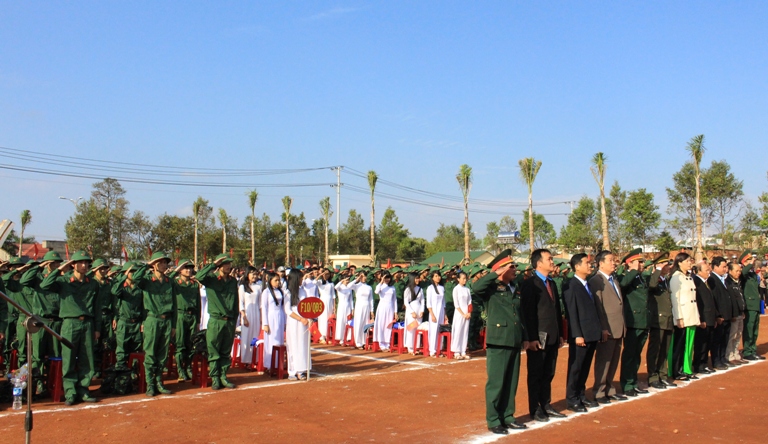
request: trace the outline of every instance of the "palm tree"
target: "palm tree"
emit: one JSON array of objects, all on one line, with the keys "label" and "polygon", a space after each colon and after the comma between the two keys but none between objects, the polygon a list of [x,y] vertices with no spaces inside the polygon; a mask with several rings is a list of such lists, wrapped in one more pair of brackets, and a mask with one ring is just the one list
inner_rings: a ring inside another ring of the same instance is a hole
[{"label": "palm tree", "polygon": [[247,193],[249,205],[251,212],[250,234],[251,238],[251,264],[253,265],[255,262],[255,237],[254,233],[255,213],[255,209],[258,198],[258,192],[254,189]]},{"label": "palm tree", "polygon": [[200,212],[203,207],[207,205],[207,201],[200,196],[193,202],[194,228],[194,260],[195,266],[198,266],[198,224]]},{"label": "palm tree", "polygon": [[329,238],[328,234],[329,220],[332,214],[330,201],[330,197],[324,197],[320,202],[320,207],[324,222],[325,226],[325,266],[329,266],[330,262],[328,257],[329,255],[328,251],[329,245]]},{"label": "palm tree", "polygon": [[466,164],[462,164],[456,177],[463,196],[464,204],[464,258],[463,262],[465,265],[470,263],[470,251],[469,242],[470,238],[469,233],[468,208],[468,198],[472,185],[472,168]]},{"label": "palm tree", "polygon": [[700,190],[701,176],[700,165],[705,149],[703,144],[704,140],[704,134],[693,137],[688,143],[687,148],[693,159],[695,175],[695,187],[696,221],[695,232],[696,230],[695,250],[694,255],[697,262],[701,260],[703,256],[703,224],[701,210]]},{"label": "palm tree", "polygon": [[287,267],[290,263],[289,248],[289,234],[290,220],[291,216],[290,212],[292,204],[292,198],[286,195],[282,200],[285,211],[284,215],[286,227],[286,257],[285,259]]},{"label": "palm tree", "polygon": [[375,244],[374,246],[375,238],[375,206],[374,193],[378,177],[375,171],[371,170],[368,173],[368,181],[371,194],[371,214],[370,237],[370,255],[372,263],[375,263]]},{"label": "palm tree", "polygon": [[220,207],[219,212],[219,220],[221,224],[222,228],[222,253],[226,253],[227,237],[227,232],[226,234],[227,226],[230,222],[230,218],[224,209]]},{"label": "palm tree", "polygon": [[28,225],[32,222],[32,218],[30,210],[26,209],[20,214],[21,231],[19,239],[19,249],[18,254],[20,258],[22,255],[22,248],[25,230]]},{"label": "palm tree", "polygon": [[534,248],[534,227],[533,220],[532,197],[532,187],[536,177],[542,165],[542,162],[536,160],[532,157],[528,158],[519,159],[520,176],[523,181],[528,187],[528,201],[529,233],[530,251],[533,252]]},{"label": "palm tree", "polygon": [[610,245],[608,225],[608,219],[606,211],[605,198],[605,191],[604,184],[606,168],[606,162],[607,158],[603,152],[597,152],[592,159],[592,165],[590,168],[593,176],[599,186],[600,193],[601,215],[602,226],[603,246],[603,250],[610,250]]}]

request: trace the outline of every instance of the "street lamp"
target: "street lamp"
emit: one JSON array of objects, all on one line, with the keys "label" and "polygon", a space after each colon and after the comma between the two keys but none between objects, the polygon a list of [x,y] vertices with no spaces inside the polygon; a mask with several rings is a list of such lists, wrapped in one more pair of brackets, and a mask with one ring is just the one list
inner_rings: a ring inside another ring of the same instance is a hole
[{"label": "street lamp", "polygon": [[81,197],[76,198],[78,199],[73,199],[62,196],[59,196],[59,199],[71,201],[77,210],[78,202],[84,198]]}]

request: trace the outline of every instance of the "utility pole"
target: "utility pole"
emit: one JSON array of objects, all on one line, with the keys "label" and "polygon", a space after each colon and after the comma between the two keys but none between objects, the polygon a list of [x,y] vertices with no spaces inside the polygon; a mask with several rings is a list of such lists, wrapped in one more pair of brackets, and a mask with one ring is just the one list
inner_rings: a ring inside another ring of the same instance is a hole
[{"label": "utility pole", "polygon": [[337,175],[337,182],[336,187],[337,195],[336,218],[337,242],[336,255],[340,254],[340,243],[339,239],[340,221],[340,213],[341,215],[340,206],[340,188],[341,190],[340,174],[343,166],[337,166],[335,168]]}]

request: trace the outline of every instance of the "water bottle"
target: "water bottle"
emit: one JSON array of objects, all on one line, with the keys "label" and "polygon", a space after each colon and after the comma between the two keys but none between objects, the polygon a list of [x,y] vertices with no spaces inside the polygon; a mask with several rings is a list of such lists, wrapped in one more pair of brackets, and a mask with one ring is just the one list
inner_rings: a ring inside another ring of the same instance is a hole
[{"label": "water bottle", "polygon": [[14,380],[13,395],[13,399],[12,410],[22,410],[22,391],[23,389],[21,380],[15,379]]}]

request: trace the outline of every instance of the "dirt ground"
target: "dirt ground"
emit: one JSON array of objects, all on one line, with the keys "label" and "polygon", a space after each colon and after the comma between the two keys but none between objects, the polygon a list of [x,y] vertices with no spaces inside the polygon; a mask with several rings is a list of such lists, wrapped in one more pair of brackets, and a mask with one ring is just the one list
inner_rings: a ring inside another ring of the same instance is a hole
[{"label": "dirt ground", "polygon": [[[124,442],[227,443],[245,439],[252,442],[319,443],[368,442],[575,442],[701,442],[724,441],[753,443],[765,442],[768,417],[764,407],[768,398],[768,361],[760,361],[703,377],[697,381],[636,398],[578,414],[565,411],[569,417],[544,424],[528,422],[525,357],[522,362],[517,402],[518,421],[529,423],[530,429],[503,437],[486,432],[484,405],[485,363],[483,352],[475,353],[471,361],[456,361],[383,353],[373,353],[332,346],[313,346],[314,373],[311,382],[290,382],[237,369],[230,372],[238,389],[217,391],[192,387],[187,383],[167,382],[174,395],[147,398],[144,394],[103,398],[98,404],[70,406],[43,402],[35,404],[33,439],[37,442],[73,443]],[[24,442],[24,413],[11,411],[9,405],[0,405],[0,443]],[[553,390],[553,404],[559,411],[565,408],[565,374],[567,363],[567,347],[561,350]],[[768,355],[768,317],[762,317],[758,353]],[[639,379],[645,380],[645,363]]]}]

